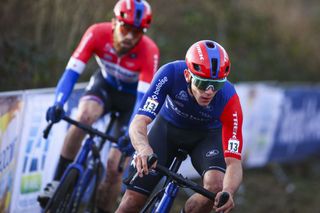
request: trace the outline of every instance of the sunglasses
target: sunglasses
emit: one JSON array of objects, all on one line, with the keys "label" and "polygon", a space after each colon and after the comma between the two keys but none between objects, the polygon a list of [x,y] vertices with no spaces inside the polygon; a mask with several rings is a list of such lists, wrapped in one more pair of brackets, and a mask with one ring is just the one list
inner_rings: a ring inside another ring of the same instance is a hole
[{"label": "sunglasses", "polygon": [[191,80],[195,87],[201,90],[205,91],[211,89],[215,91],[217,91],[223,88],[224,85],[227,80],[227,78],[226,77],[222,79],[217,80],[209,79],[202,78],[195,75],[189,70],[188,70],[192,77],[192,79]]},{"label": "sunglasses", "polygon": [[126,34],[131,33],[134,35],[132,36],[137,36],[142,34],[146,32],[146,28],[139,28],[129,24],[127,24],[122,21],[117,20],[120,25],[120,31],[122,35],[128,35]]}]

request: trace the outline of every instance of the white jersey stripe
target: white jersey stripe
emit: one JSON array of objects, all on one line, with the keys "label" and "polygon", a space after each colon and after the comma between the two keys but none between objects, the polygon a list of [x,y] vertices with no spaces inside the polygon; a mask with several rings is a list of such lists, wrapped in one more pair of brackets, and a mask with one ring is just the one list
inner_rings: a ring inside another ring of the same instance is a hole
[{"label": "white jersey stripe", "polygon": [[66,67],[66,69],[71,69],[78,73],[78,74],[82,74],[85,68],[86,64],[80,60],[76,58],[72,57],[71,57]]},{"label": "white jersey stripe", "polygon": [[102,71],[102,73],[105,78],[109,75],[110,75],[125,82],[132,83],[137,82],[139,79],[139,73],[137,72],[132,71],[116,64],[102,59],[97,56],[96,55],[96,60]]},{"label": "white jersey stripe", "polygon": [[137,89],[138,92],[146,93],[150,86],[150,83],[145,82],[143,81],[139,81]]}]

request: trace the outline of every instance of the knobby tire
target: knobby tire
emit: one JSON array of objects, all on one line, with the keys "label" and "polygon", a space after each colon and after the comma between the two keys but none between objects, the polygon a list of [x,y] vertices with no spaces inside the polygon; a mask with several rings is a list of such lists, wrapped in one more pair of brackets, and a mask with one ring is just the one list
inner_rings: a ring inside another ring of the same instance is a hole
[{"label": "knobby tire", "polygon": [[48,204],[45,209],[44,213],[69,213],[68,210],[69,203],[73,193],[75,185],[76,185],[78,179],[79,173],[79,171],[75,169],[71,169],[68,173],[64,180],[58,187],[52,198],[50,199]]}]

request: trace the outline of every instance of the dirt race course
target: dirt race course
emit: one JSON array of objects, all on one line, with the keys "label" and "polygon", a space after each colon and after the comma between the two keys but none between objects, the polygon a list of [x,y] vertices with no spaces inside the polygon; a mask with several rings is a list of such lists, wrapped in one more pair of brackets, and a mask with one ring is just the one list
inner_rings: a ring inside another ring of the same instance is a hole
[{"label": "dirt race course", "polygon": [[[299,213],[320,213],[319,203],[320,201],[320,159],[318,156],[307,161],[296,164],[281,166],[281,171],[277,165],[271,165],[267,167],[259,169],[250,169],[244,171],[244,181],[236,197],[236,208],[231,212],[236,213]],[[180,190],[179,195],[174,204],[173,210],[170,212],[178,213],[183,205],[187,197],[184,192]],[[282,172],[284,172],[285,176],[283,176]]]}]

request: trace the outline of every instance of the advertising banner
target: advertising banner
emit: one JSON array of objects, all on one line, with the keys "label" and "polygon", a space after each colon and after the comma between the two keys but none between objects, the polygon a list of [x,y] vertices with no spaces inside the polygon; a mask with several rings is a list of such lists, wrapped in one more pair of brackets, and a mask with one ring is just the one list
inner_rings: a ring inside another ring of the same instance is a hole
[{"label": "advertising banner", "polygon": [[283,98],[283,89],[265,84],[241,84],[236,87],[241,102],[243,113],[243,138],[244,144],[243,155],[244,165],[247,167],[256,167],[263,166],[268,162],[269,156],[274,144],[274,133],[280,112],[280,108]]},{"label": "advertising banner", "polygon": [[17,166],[14,185],[13,201],[11,207],[11,212],[25,212],[23,213],[32,212],[40,212],[40,208],[36,201],[37,196],[40,190],[42,190],[45,184],[52,179],[54,168],[63,142],[61,139],[65,133],[66,125],[62,122],[54,126],[47,141],[41,136],[43,135],[42,131],[46,125],[45,114],[47,108],[49,107],[53,100],[53,94],[41,94],[31,93],[29,94],[25,94],[25,106],[24,110],[25,114],[21,134],[21,140]]},{"label": "advertising banner", "polygon": [[[56,166],[67,130],[71,126],[63,120],[53,126],[47,139],[43,139],[43,132],[48,122],[45,120],[46,110],[51,106],[54,99],[54,95],[53,90],[47,90],[46,92],[34,90],[34,91],[24,93],[24,114],[23,127],[21,133],[21,141],[19,145],[19,156],[17,156],[17,164],[15,174],[14,188],[12,194],[11,211],[9,212],[16,213],[22,212],[25,213],[32,213],[41,212],[37,199],[38,194],[42,191],[46,184],[52,181]],[[75,89],[65,106],[65,111],[70,117],[75,118],[79,99],[84,89]],[[102,119],[93,126],[98,129],[103,130],[108,119],[109,118]],[[106,157],[106,152],[105,150],[101,156]]]},{"label": "advertising banner", "polygon": [[275,143],[272,150],[268,161],[273,162],[293,162],[304,159],[312,155],[319,153],[320,147],[320,87],[313,87],[299,87],[289,88],[284,90],[284,97],[282,101],[280,115],[278,121],[275,125],[276,126],[274,139]]},{"label": "advertising banner", "polygon": [[[36,199],[47,183],[52,181],[56,165],[58,160],[65,135],[70,125],[63,121],[54,125],[47,140],[43,138],[43,130],[47,124],[45,117],[48,107],[52,105],[54,98],[54,89],[38,90],[23,91],[12,94],[0,94],[0,213],[36,213],[41,211]],[[243,112],[243,137],[244,141],[243,154],[243,163],[246,168],[262,167],[271,162],[292,162],[307,158],[312,155],[319,153],[320,147],[320,87],[307,87],[295,86],[288,88],[262,83],[243,83],[235,85],[239,96]],[[84,87],[78,85],[65,105],[65,109],[68,115],[75,118],[78,102]],[[189,157],[182,165],[179,171],[190,178],[199,177],[191,165]],[[93,125],[103,132],[110,117],[106,116]],[[107,142],[101,154],[103,163],[107,157],[110,146]]]},{"label": "advertising banner", "polygon": [[19,144],[19,139],[21,130],[23,101],[21,95],[6,95],[4,96],[0,96],[0,212],[5,213],[9,212],[10,204],[12,201],[13,187],[13,183],[15,175],[15,172],[18,154]]}]

